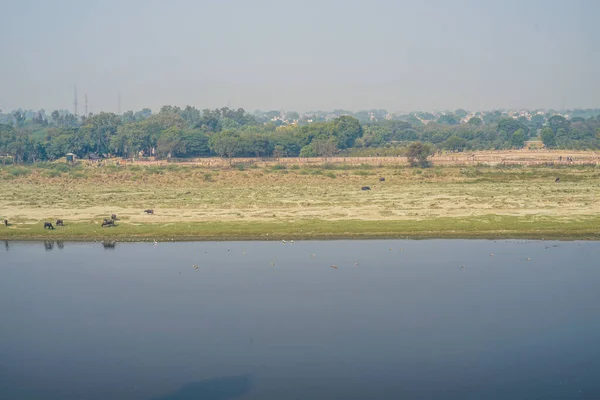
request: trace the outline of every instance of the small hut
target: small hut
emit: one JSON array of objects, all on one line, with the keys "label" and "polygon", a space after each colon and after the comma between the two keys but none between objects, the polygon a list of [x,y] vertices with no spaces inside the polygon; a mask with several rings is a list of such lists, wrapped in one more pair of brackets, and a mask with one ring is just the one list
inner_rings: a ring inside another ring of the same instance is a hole
[{"label": "small hut", "polygon": [[76,155],[72,153],[67,153],[65,157],[66,157],[66,161],[67,163],[74,164],[76,159]]}]

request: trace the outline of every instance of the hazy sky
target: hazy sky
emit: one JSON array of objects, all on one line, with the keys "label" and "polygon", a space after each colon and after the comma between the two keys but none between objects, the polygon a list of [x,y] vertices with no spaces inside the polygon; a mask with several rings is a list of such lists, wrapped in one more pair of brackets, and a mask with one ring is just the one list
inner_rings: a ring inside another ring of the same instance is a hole
[{"label": "hazy sky", "polygon": [[384,108],[394,112],[462,108],[477,110],[496,108],[561,108],[564,100],[566,107],[600,107],[600,0],[399,0],[341,1],[191,0],[0,0],[0,109],[25,108],[72,109],[74,83],[78,86],[80,114],[86,92],[93,111],[117,111],[119,90],[122,98],[121,111],[146,107],[156,110],[163,104],[212,108],[228,105],[253,110],[281,109],[302,111],[315,110]]}]

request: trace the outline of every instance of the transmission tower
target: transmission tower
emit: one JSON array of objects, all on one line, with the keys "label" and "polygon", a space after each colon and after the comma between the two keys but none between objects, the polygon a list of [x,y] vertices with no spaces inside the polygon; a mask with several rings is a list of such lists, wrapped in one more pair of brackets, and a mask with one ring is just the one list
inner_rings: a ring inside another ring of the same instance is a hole
[{"label": "transmission tower", "polygon": [[78,109],[77,92],[77,87],[75,84],[74,89],[74,94],[73,109],[74,115],[78,115]]}]

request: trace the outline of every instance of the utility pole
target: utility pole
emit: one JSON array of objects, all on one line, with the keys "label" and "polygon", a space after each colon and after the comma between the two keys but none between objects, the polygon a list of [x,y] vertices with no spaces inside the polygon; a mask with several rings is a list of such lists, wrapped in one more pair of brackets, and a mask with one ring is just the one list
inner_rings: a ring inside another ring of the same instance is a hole
[{"label": "utility pole", "polygon": [[77,92],[77,87],[75,84],[74,89],[74,94],[73,109],[74,115],[78,116],[78,109]]}]

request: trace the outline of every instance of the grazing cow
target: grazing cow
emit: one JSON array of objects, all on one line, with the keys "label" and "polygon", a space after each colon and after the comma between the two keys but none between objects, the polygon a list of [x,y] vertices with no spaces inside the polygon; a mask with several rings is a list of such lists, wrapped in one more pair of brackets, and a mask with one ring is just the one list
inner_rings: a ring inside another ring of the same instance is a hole
[{"label": "grazing cow", "polygon": [[64,226],[63,220],[61,219],[57,219],[56,224],[56,226]]},{"label": "grazing cow", "polygon": [[117,216],[116,214],[112,214],[111,217],[112,220],[115,221],[117,220]]},{"label": "grazing cow", "polygon": [[360,189],[364,191],[368,190],[370,190],[372,189],[368,186],[364,186]]},{"label": "grazing cow", "polygon": [[147,209],[143,211],[149,215],[154,213],[152,209]]},{"label": "grazing cow", "polygon": [[385,180],[385,178],[384,177],[380,177],[379,180],[380,182],[384,182]]},{"label": "grazing cow", "polygon": [[101,227],[109,226],[115,226],[114,220],[110,219],[104,219],[104,220],[101,225]]},{"label": "grazing cow", "polygon": [[3,219],[5,220],[3,221],[5,226],[8,227],[8,220],[7,219]]},{"label": "grazing cow", "polygon": [[559,183],[560,182],[560,178],[558,176],[555,180],[555,183]]},{"label": "grazing cow", "polygon": [[46,228],[54,230],[54,226],[49,222],[44,222],[44,229],[46,229]]}]

